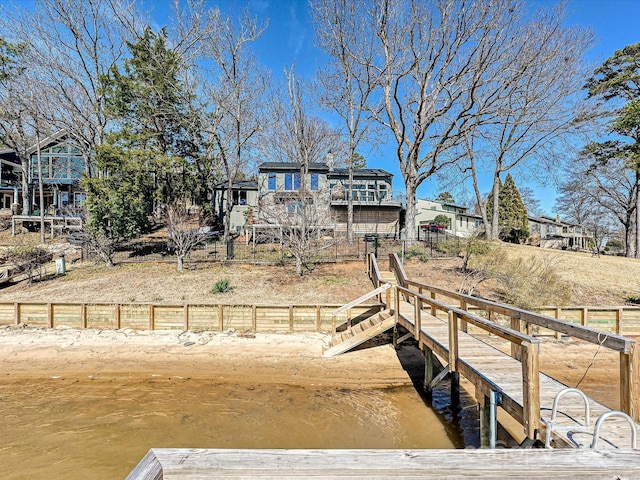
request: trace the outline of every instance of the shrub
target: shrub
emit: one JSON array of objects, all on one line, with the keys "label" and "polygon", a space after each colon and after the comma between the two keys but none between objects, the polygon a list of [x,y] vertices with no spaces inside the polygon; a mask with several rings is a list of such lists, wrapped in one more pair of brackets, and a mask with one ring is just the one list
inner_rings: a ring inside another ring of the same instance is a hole
[{"label": "shrub", "polygon": [[232,289],[231,285],[229,280],[225,279],[223,279],[215,282],[212,288],[212,293],[223,293],[231,291]]},{"label": "shrub", "polygon": [[636,304],[640,304],[640,295],[629,295],[625,297],[625,299],[627,303]]},{"label": "shrub", "polygon": [[571,293],[570,285],[566,282],[561,280],[554,267],[556,262],[554,257],[550,256],[541,260],[534,257],[521,257],[504,261],[495,272],[495,276],[500,286],[500,292],[506,302],[517,307],[530,310],[547,305],[565,305],[569,302]]}]

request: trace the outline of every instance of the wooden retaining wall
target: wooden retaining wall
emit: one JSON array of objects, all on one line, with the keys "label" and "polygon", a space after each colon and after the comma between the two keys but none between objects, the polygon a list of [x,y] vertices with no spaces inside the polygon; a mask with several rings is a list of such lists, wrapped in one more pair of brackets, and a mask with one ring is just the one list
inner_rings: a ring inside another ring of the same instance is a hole
[{"label": "wooden retaining wall", "polygon": [[[197,304],[170,305],[135,303],[110,304],[102,303],[30,303],[0,303],[0,326],[24,324],[31,327],[54,328],[60,326],[77,328],[114,329],[130,328],[137,330],[198,330],[221,331],[229,329],[276,333],[311,332],[328,332],[332,330],[332,312],[341,305],[243,305]],[[356,323],[380,311],[384,305],[375,304],[356,306],[338,315],[338,322],[351,322]]]}]

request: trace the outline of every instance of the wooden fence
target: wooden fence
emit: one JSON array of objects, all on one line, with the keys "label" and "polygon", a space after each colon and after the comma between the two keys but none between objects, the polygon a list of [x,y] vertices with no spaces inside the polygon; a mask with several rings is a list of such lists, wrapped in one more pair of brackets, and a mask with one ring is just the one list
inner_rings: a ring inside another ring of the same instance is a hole
[{"label": "wooden fence", "polygon": [[[223,331],[229,329],[276,333],[311,332],[331,332],[334,319],[331,314],[341,305],[238,305],[204,304],[165,305],[134,303],[111,304],[103,303],[0,303],[0,325],[26,325],[30,327],[52,328],[63,326],[75,328],[157,330],[196,330]],[[341,313],[338,321],[351,322],[356,323],[382,310],[382,304],[356,306]]]}]

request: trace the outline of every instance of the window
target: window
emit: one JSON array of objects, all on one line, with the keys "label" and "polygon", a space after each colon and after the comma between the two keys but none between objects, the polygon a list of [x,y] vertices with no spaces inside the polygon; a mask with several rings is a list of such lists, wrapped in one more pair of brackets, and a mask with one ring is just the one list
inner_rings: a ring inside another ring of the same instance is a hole
[{"label": "window", "polygon": [[247,205],[247,192],[245,191],[233,191],[232,196],[233,194],[233,205]]},{"label": "window", "polygon": [[285,203],[286,212],[289,214],[300,214],[302,207],[302,202],[299,200],[287,200]]},{"label": "window", "polygon": [[312,173],[310,179],[310,189],[313,190],[318,190],[318,187],[319,177],[317,173]]},{"label": "window", "polygon": [[285,173],[284,178],[285,182],[284,183],[284,191],[296,191],[300,189],[300,173]]},{"label": "window", "polygon": [[276,174],[274,173],[269,173],[268,176],[268,190],[271,191],[275,191],[276,189]]}]

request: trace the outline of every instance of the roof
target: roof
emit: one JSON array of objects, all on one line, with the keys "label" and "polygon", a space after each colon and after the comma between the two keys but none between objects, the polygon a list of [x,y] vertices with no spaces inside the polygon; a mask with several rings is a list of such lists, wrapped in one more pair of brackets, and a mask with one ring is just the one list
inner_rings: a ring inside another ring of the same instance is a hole
[{"label": "roof", "polygon": [[[297,162],[264,162],[258,166],[259,171],[297,171],[301,169],[301,163]],[[330,170],[327,164],[322,162],[309,163],[309,171],[316,171],[325,172],[330,176],[338,177],[336,176],[348,176],[349,169],[345,168],[337,168]],[[361,169],[354,169],[353,172],[354,176],[359,177],[385,177],[389,178],[393,176],[391,173],[381,169],[375,169],[363,168]]]},{"label": "roof", "polygon": [[[264,162],[258,166],[259,171],[266,170],[279,170],[296,171],[301,169],[301,163],[297,162]],[[316,162],[318,163],[309,163],[309,171],[329,171],[329,168],[326,163]]]},{"label": "roof", "polygon": [[[258,182],[250,180],[245,180],[241,181],[232,181],[232,189],[237,190],[258,190]],[[216,184],[213,186],[214,190],[219,190],[226,189],[228,185],[228,181],[225,180]]]},{"label": "roof", "polygon": [[5,148],[7,149],[0,149],[0,160],[4,162],[15,164],[18,167],[21,163],[17,155],[13,149],[11,149]]},{"label": "roof", "polygon": [[65,138],[69,133],[65,130],[59,130],[53,134],[43,139],[37,144],[34,145],[27,150],[27,153],[31,155],[37,151],[39,146],[40,150],[48,147],[59,140]]}]

